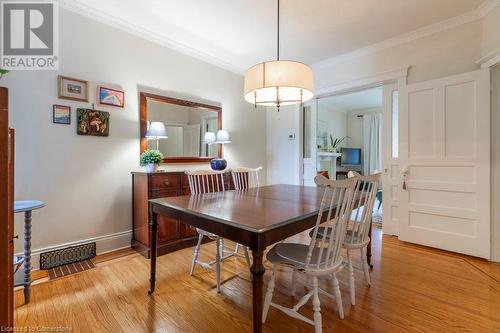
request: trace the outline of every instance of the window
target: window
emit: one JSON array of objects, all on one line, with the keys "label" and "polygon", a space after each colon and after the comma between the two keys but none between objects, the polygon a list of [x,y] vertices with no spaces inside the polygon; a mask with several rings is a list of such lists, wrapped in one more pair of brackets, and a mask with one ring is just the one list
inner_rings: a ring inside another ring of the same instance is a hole
[{"label": "window", "polygon": [[311,107],[304,107],[303,110],[303,158],[311,158]]},{"label": "window", "polygon": [[398,153],[399,151],[399,147],[398,143],[399,139],[399,129],[398,127],[399,123],[398,119],[399,113],[399,94],[398,90],[394,90],[393,92],[392,90],[392,101],[391,99],[392,105],[392,157],[393,159],[397,159],[399,155]]}]

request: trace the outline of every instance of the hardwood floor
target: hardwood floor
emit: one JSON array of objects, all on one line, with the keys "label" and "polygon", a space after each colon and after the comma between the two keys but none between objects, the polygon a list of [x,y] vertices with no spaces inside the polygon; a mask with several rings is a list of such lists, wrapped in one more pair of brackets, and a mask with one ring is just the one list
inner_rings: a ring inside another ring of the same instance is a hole
[{"label": "hardwood floor", "polygon": [[[79,274],[33,286],[31,304],[15,306],[15,326],[55,326],[72,327],[72,332],[251,332],[251,292],[250,275],[243,260],[238,258],[228,259],[222,266],[223,285],[221,295],[215,292],[214,273],[198,267],[193,277],[189,276],[192,248],[158,257],[158,274],[157,289],[153,297],[148,296],[149,261],[139,254],[126,255],[117,259],[97,262],[97,268]],[[345,270],[339,275],[346,319],[339,320],[334,301],[320,296],[323,319],[323,332],[500,332],[500,266],[478,259],[401,242],[396,238],[382,235],[379,229],[374,230],[372,288],[365,287],[361,270],[356,272],[356,307],[349,306],[348,289]],[[263,329],[267,332],[313,332],[313,327],[271,308]],[[289,306],[304,292],[304,280],[299,276],[296,299],[288,295],[291,273],[283,269],[278,276],[274,301]],[[202,249],[202,255],[216,256],[214,244],[207,244]],[[310,302],[302,312],[309,317],[313,314]],[[22,304],[22,291],[16,293],[16,304]],[[322,289],[331,290],[328,281],[322,281]],[[295,240],[308,241],[304,233]],[[264,277],[267,284],[269,270]]]}]

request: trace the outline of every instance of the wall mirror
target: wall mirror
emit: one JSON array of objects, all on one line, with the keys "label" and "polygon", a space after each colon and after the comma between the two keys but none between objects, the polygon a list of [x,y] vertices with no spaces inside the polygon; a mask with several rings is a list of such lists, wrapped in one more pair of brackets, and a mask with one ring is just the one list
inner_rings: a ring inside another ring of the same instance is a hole
[{"label": "wall mirror", "polygon": [[[140,92],[140,127],[141,135],[140,139],[141,153],[147,149],[159,149],[164,156],[164,163],[184,163],[207,162],[214,158],[222,158],[222,145],[207,145],[204,140],[206,132],[216,133],[222,126],[222,107],[206,104],[142,92]],[[159,137],[147,138],[147,133],[151,134],[153,128],[150,124],[159,125],[163,134]]]}]

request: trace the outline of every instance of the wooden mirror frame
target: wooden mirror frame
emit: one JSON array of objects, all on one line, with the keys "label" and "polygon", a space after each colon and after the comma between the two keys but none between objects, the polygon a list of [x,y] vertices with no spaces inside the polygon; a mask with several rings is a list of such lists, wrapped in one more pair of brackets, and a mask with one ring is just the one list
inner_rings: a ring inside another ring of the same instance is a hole
[{"label": "wooden mirror frame", "polygon": [[[214,111],[218,113],[217,119],[218,123],[218,130],[222,129],[222,108],[217,106],[194,102],[175,98],[158,95],[144,92],[140,92],[140,150],[142,154],[148,147],[148,141],[145,137],[148,121],[148,100],[189,107],[194,108]],[[214,157],[184,157],[166,157],[163,159],[163,163],[191,163],[208,162]],[[218,145],[218,158],[222,158],[222,145]]]}]

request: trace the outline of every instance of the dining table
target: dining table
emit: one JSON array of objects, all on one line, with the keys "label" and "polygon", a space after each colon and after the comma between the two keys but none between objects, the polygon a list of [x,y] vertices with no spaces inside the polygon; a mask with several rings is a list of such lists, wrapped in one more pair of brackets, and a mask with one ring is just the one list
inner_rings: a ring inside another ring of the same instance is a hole
[{"label": "dining table", "polygon": [[150,284],[149,295],[154,294],[156,279],[158,216],[160,215],[179,220],[184,223],[217,235],[248,247],[252,254],[253,258],[250,270],[252,277],[253,332],[258,333],[262,332],[263,290],[263,277],[265,270],[263,263],[263,255],[267,247],[315,226],[324,191],[322,187],[313,187],[277,184],[237,191],[233,190],[218,192],[153,199],[149,201],[151,215],[150,220],[151,253],[150,260]]}]

